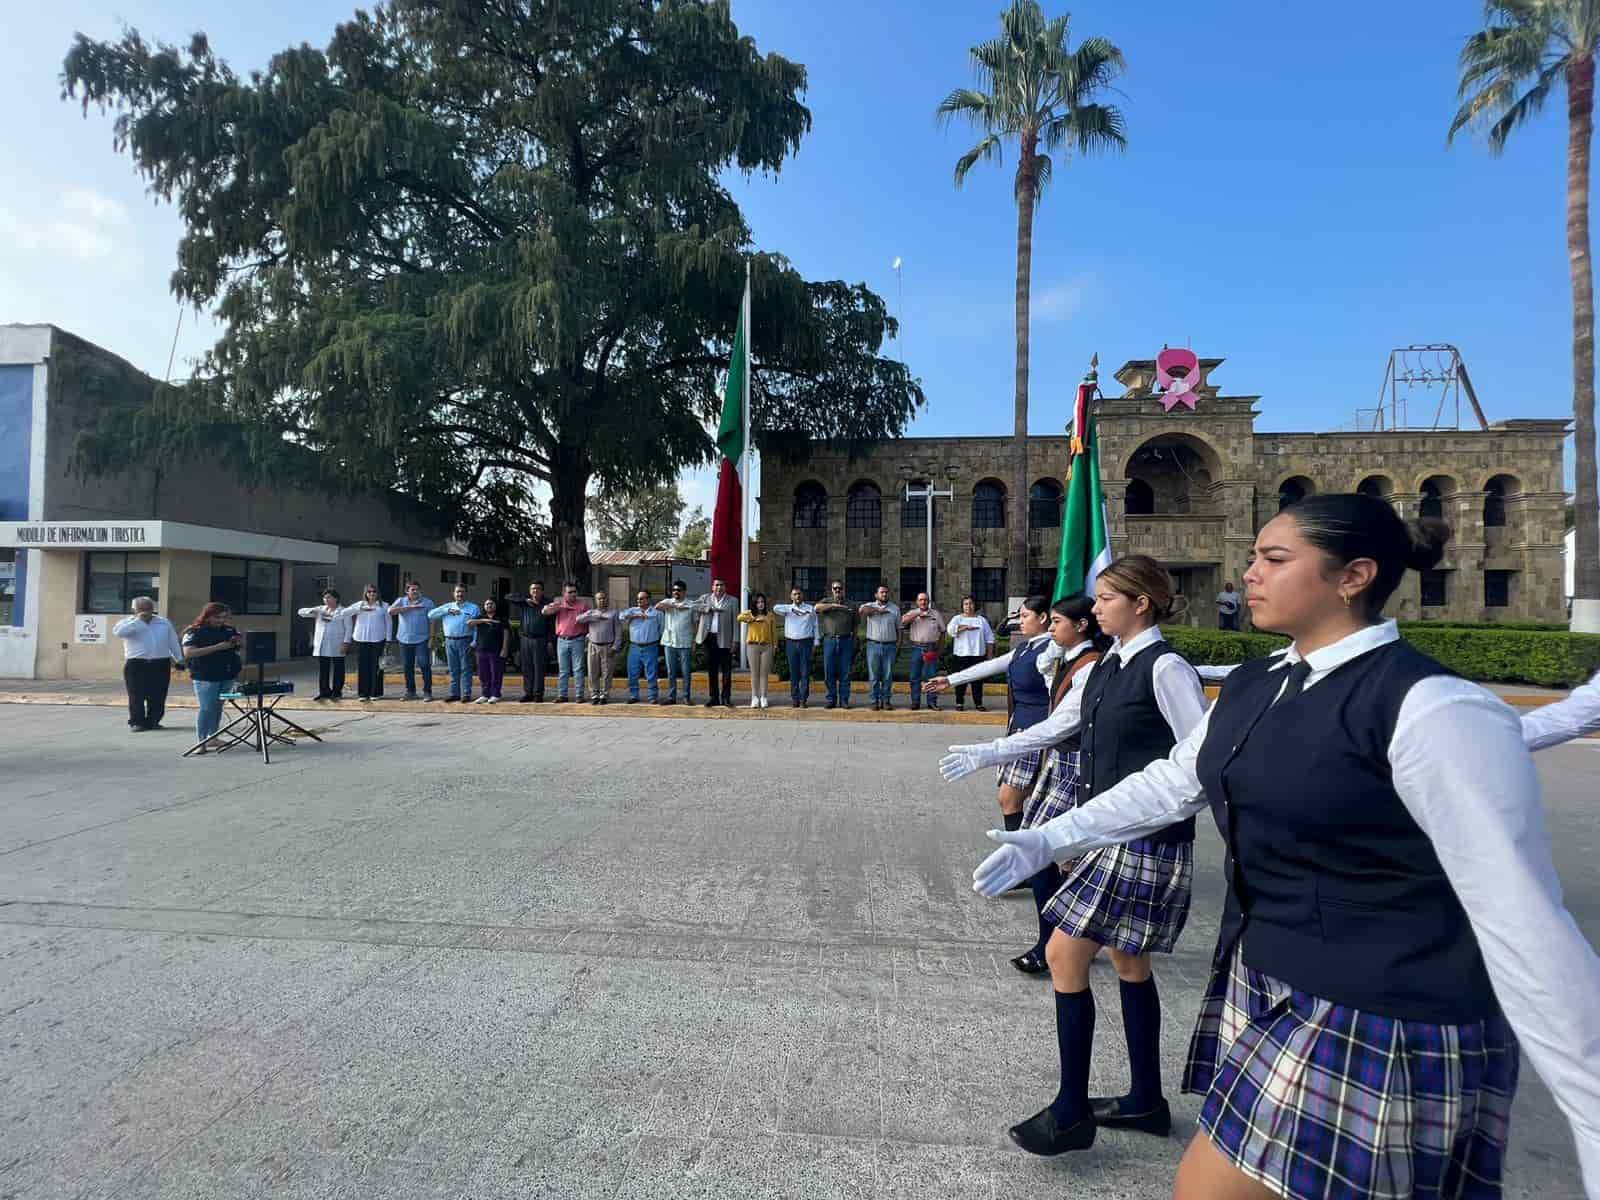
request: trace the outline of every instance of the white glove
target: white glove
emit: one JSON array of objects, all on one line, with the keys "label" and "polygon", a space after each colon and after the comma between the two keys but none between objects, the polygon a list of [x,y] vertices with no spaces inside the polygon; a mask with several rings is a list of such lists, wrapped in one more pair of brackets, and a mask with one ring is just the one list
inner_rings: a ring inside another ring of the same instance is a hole
[{"label": "white glove", "polygon": [[941,759],[939,765],[940,772],[946,782],[955,782],[985,767],[994,765],[1000,761],[994,743],[980,743],[948,746],[950,753]]},{"label": "white glove", "polygon": [[974,890],[987,898],[997,896],[1028,879],[1053,861],[1054,849],[1042,828],[1011,831],[991,829],[986,836],[1002,845],[985,858],[974,872]]},{"label": "white glove", "polygon": [[1065,648],[1052,639],[1041,653],[1036,657],[1035,664],[1036,668],[1041,675],[1049,679],[1055,669],[1056,664],[1065,657]]}]

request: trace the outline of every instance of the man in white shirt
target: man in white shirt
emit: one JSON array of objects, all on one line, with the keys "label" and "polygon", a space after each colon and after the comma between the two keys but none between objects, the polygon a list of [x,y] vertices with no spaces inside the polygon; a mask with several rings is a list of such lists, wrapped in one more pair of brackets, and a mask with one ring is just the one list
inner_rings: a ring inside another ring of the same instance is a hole
[{"label": "man in white shirt", "polygon": [[693,605],[698,615],[697,643],[704,645],[707,651],[710,698],[706,703],[707,708],[720,704],[731,708],[733,647],[737,646],[739,638],[738,601],[727,593],[724,581],[714,578],[711,592],[698,598]]},{"label": "man in white shirt", "polygon": [[803,590],[796,587],[791,589],[790,603],[775,605],[773,611],[784,618],[783,632],[790,678],[792,706],[799,708],[807,708],[812,672],[812,659],[817,630],[817,610],[806,602]]},{"label": "man in white shirt", "polygon": [[121,639],[125,655],[124,678],[129,707],[129,728],[136,733],[160,728],[170,683],[171,666],[175,662],[182,666],[184,658],[180,639],[171,623],[156,613],[154,601],[149,596],[139,596],[132,602],[132,615],[117,623],[111,632]]},{"label": "man in white shirt", "polygon": [[1219,628],[1223,630],[1239,631],[1240,596],[1231,580],[1227,581],[1215,601],[1218,614]]}]

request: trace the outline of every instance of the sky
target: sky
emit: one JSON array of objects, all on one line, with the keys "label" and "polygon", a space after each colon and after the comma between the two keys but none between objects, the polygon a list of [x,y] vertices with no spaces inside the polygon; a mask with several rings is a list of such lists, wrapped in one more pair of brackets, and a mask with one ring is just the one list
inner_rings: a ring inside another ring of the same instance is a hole
[{"label": "sky", "polygon": [[[1392,347],[1443,341],[1459,346],[1489,419],[1569,415],[1571,329],[1565,239],[1565,104],[1560,97],[1496,159],[1471,136],[1447,148],[1459,48],[1482,16],[1474,0],[1411,0],[1344,22],[1326,7],[1259,0],[1044,3],[1050,15],[1071,9],[1074,35],[1111,38],[1129,62],[1113,96],[1127,118],[1126,153],[1059,162],[1034,226],[1031,430],[1059,433],[1090,355],[1099,354],[1104,388],[1119,364],[1178,344],[1227,361],[1211,378],[1229,394],[1260,395],[1260,430],[1326,430],[1345,426],[1376,401]],[[778,176],[731,177],[761,250],[785,253],[808,278],[867,282],[903,317],[902,339],[885,350],[904,359],[925,386],[929,403],[909,432],[918,436],[1011,432],[1016,225],[1010,148],[1002,165],[980,165],[958,191],[952,165],[979,136],[967,127],[939,128],[933,111],[950,89],[972,83],[967,50],[997,32],[1000,0],[733,0],[734,18],[760,49],[806,65],[813,130]],[[180,226],[112,148],[110,119],[60,100],[59,65],[75,31],[106,39],[132,25],[150,39],[181,43],[197,29],[242,73],[288,45],[323,44],[354,8],[341,0],[285,0],[269,5],[218,5],[208,0],[61,0],[15,7],[0,45],[0,87],[10,168],[0,180],[0,321],[57,323],[164,377],[176,343],[175,378],[217,335],[205,318],[180,311],[168,288]],[[687,502],[712,508],[715,475],[706,469],[682,480]]]}]

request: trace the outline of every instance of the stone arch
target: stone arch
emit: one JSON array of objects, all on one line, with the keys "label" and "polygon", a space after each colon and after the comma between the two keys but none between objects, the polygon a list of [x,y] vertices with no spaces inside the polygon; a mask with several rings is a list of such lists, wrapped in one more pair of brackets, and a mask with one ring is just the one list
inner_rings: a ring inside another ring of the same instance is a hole
[{"label": "stone arch", "polygon": [[973,486],[971,500],[971,524],[973,529],[1005,529],[1006,525],[1008,493],[1005,484],[1000,480],[990,477],[978,481]]},{"label": "stone arch", "polygon": [[[1130,481],[1139,480],[1149,486],[1153,502],[1152,513],[1156,515],[1206,513],[1212,509],[1211,489],[1222,479],[1224,460],[1213,444],[1200,435],[1185,430],[1160,433],[1146,439],[1128,456],[1122,467],[1122,476]],[[1134,489],[1130,488],[1129,499],[1134,498]]]},{"label": "stone arch", "polygon": [[883,521],[883,504],[882,489],[871,479],[861,478],[850,484],[846,492],[846,528],[860,530],[881,529]]},{"label": "stone arch", "polygon": [[1355,493],[1372,496],[1386,501],[1392,499],[1395,492],[1395,481],[1390,475],[1379,472],[1366,475],[1355,483]]},{"label": "stone arch", "polygon": [[1454,495],[1458,490],[1459,485],[1453,476],[1442,472],[1433,472],[1419,477],[1415,490],[1419,498],[1419,515],[1425,518],[1443,519],[1445,514],[1444,505],[1445,498]]},{"label": "stone arch", "polygon": [[798,529],[825,529],[827,525],[827,489],[817,480],[807,480],[797,485],[794,491],[792,510],[792,526]]},{"label": "stone arch", "polygon": [[1153,515],[1155,510],[1155,497],[1153,487],[1143,479],[1136,478],[1129,481],[1124,492],[1125,505],[1124,509],[1125,515],[1132,516]]},{"label": "stone arch", "polygon": [[1279,511],[1312,495],[1316,494],[1319,490],[1314,480],[1304,474],[1297,473],[1286,476],[1280,480],[1277,489],[1277,502]]},{"label": "stone arch", "polygon": [[1037,480],[1031,485],[1029,495],[1029,528],[1058,528],[1062,525],[1065,489],[1062,483],[1054,478],[1045,477]]},{"label": "stone arch", "polygon": [[1499,472],[1485,480],[1482,489],[1484,493],[1482,519],[1484,528],[1503,528],[1508,524],[1506,498],[1520,494],[1522,487],[1520,480],[1510,472]]}]

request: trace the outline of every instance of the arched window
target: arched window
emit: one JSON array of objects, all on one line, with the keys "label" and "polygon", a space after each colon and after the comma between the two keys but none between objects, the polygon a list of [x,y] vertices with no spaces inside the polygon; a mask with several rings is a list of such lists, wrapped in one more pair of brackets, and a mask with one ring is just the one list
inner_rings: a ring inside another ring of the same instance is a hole
[{"label": "arched window", "polygon": [[1149,482],[1138,478],[1129,481],[1125,491],[1125,514],[1131,516],[1153,515],[1155,506],[1154,490]]},{"label": "arched window", "polygon": [[1006,527],[1006,491],[1002,484],[992,480],[984,480],[974,487],[972,499],[972,527],[976,529],[1001,529]]},{"label": "arched window", "polygon": [[1443,497],[1450,481],[1442,477],[1431,477],[1423,481],[1420,490],[1419,515],[1424,518],[1443,519]]},{"label": "arched window", "polygon": [[799,486],[795,491],[793,511],[793,524],[794,528],[817,529],[826,528],[827,506],[827,493],[819,483],[809,482]]},{"label": "arched window", "polygon": [[[922,498],[904,499],[905,487],[918,492],[930,486],[926,480],[913,480],[902,486],[901,524],[903,528],[926,529],[927,523],[928,501]],[[936,528],[942,518],[938,506],[941,500],[935,500],[934,523]]]},{"label": "arched window", "polygon": [[1278,507],[1280,511],[1304,499],[1315,492],[1315,486],[1312,481],[1303,476],[1296,476],[1285,480],[1280,484],[1278,494]]},{"label": "arched window", "polygon": [[863,481],[855,485],[847,495],[846,514],[847,529],[879,529],[882,524],[882,500],[880,490],[872,483]]},{"label": "arched window", "polygon": [[1043,479],[1032,485],[1029,498],[1029,522],[1031,529],[1060,528],[1062,520],[1063,488],[1053,480]]},{"label": "arched window", "polygon": [[1485,528],[1503,527],[1507,524],[1506,497],[1519,491],[1519,485],[1513,477],[1505,475],[1498,475],[1491,478],[1485,485],[1485,497],[1483,507],[1483,523]]},{"label": "arched window", "polygon": [[1388,499],[1393,493],[1393,482],[1385,476],[1379,475],[1365,477],[1358,485],[1356,491],[1361,494],[1381,499]]}]

